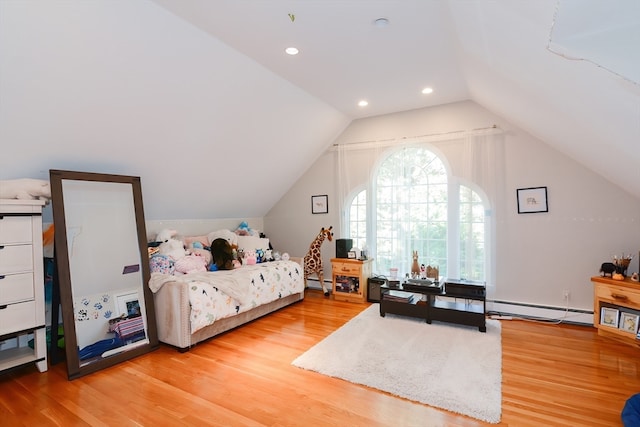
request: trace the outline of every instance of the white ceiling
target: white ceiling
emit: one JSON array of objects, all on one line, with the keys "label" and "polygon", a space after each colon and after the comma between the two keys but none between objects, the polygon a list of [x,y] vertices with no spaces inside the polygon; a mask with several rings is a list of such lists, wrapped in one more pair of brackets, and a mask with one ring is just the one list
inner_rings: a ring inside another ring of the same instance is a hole
[{"label": "white ceiling", "polygon": [[[145,211],[150,219],[263,217],[353,120],[470,99],[640,197],[640,0],[220,0],[92,0],[69,0],[42,2],[0,2],[0,142],[12,144],[12,156],[0,156],[0,179],[24,177],[45,178],[50,168],[141,175],[145,196]],[[283,54],[290,44],[301,49],[296,57]],[[379,29],[372,21],[383,16],[390,25]],[[435,91],[429,95],[419,93],[427,85]],[[370,102],[364,109],[356,105],[361,98]]]},{"label": "white ceiling", "polygon": [[[353,119],[471,99],[534,135],[640,197],[640,154],[637,146],[640,139],[640,2],[633,0],[602,1],[598,0],[401,0],[297,0],[293,1],[235,0],[153,0],[159,4],[317,98]],[[284,54],[284,49],[291,45],[298,47],[301,53],[294,57]],[[381,28],[372,23],[382,17],[389,19],[389,25]],[[419,92],[425,85],[434,88],[430,96]],[[361,98],[370,102],[364,109],[356,105]],[[617,168],[602,158],[619,159]]]}]

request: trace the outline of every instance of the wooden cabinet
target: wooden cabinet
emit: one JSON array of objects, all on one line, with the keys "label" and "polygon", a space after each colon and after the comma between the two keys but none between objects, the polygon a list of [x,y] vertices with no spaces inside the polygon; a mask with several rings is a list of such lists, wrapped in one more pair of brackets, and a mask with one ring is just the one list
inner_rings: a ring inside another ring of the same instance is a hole
[{"label": "wooden cabinet", "polygon": [[[640,347],[640,342],[637,338],[637,332],[640,316],[640,283],[631,281],[628,277],[622,281],[614,280],[610,278],[596,276],[591,278],[594,288],[594,325],[598,330],[599,335],[617,339]],[[606,314],[603,319],[602,313]]]},{"label": "wooden cabinet", "polygon": [[362,261],[353,259],[341,258],[331,258],[332,270],[332,295],[335,300],[363,303],[367,301],[367,279],[371,276],[372,264],[372,259]]},{"label": "wooden cabinet", "polygon": [[29,363],[35,362],[39,372],[47,371],[47,359],[45,314],[42,233],[42,222],[41,215],[44,202],[39,200],[0,200],[0,371]]}]

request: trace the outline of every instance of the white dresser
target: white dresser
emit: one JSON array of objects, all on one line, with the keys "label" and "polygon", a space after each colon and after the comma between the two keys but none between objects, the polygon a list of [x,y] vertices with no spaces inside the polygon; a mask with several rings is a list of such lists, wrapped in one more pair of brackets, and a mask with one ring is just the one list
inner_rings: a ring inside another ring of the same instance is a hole
[{"label": "white dresser", "polygon": [[0,371],[29,363],[35,363],[40,372],[47,371],[47,355],[45,315],[42,233],[42,209],[45,201],[35,200],[10,200],[0,199],[0,343]]}]

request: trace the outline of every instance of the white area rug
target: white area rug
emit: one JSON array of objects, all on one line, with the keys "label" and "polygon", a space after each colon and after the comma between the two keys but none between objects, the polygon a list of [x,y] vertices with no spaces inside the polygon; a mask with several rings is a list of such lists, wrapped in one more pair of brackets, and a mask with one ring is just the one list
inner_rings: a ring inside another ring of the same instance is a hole
[{"label": "white area rug", "polygon": [[499,423],[501,416],[501,373],[502,367],[501,326],[498,320],[487,319],[487,333],[480,333],[477,328],[436,322],[430,325],[423,320],[387,314],[384,318],[379,316],[379,304],[375,303],[291,363],[295,366],[377,389],[405,398],[472,417],[490,423]]}]

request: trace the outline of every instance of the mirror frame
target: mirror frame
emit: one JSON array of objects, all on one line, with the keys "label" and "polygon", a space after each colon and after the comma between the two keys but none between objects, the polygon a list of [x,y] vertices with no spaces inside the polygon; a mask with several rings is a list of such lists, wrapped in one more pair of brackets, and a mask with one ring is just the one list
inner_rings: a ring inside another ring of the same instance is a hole
[{"label": "mirror frame", "polygon": [[[58,170],[50,170],[50,180],[54,229],[54,257],[56,261],[64,334],[66,361],[69,381],[77,378],[117,364],[154,350],[159,344],[158,339],[153,295],[148,285],[150,277],[150,269],[148,259],[147,239],[140,177],[119,175]],[[137,240],[139,248],[141,273],[147,326],[147,337],[149,342],[130,349],[81,366],[80,362],[73,304],[73,291],[69,259],[63,188],[63,180],[95,182],[120,183],[131,185],[134,205],[134,212],[137,229]]]}]

